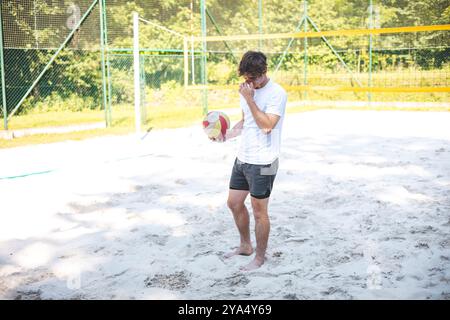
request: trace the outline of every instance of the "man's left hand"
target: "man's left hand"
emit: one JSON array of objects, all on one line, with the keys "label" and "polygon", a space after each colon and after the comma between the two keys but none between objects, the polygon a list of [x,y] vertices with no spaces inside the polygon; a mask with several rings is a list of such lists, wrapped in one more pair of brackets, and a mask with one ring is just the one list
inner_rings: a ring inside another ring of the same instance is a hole
[{"label": "man's left hand", "polygon": [[253,100],[254,94],[255,92],[254,88],[253,83],[249,83],[245,82],[241,84],[240,85],[239,92],[247,101],[249,100]]}]

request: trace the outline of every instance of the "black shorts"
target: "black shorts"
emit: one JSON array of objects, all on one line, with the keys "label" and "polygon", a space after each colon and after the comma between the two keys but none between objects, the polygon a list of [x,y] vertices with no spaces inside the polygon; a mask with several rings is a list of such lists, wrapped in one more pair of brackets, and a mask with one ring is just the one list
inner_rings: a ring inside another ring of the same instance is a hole
[{"label": "black shorts", "polygon": [[239,190],[248,190],[253,198],[264,199],[269,197],[271,193],[278,168],[278,158],[273,163],[265,165],[256,165],[242,162],[236,158],[232,171],[229,187],[230,189]]}]

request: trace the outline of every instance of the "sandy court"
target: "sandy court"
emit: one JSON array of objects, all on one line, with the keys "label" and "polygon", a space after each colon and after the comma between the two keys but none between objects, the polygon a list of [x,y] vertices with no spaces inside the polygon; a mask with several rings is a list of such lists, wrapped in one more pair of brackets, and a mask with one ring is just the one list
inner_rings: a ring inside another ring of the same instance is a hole
[{"label": "sandy court", "polygon": [[[238,245],[239,237],[231,214],[226,206],[229,179],[239,140],[216,143],[208,141],[200,126],[178,129],[152,131],[144,139],[134,136],[109,137],[0,150],[0,299],[401,299],[450,299],[450,113],[438,112],[338,111],[324,110],[286,115],[280,165],[270,203],[271,232],[266,263],[259,270],[243,273],[238,269],[253,258],[240,256],[225,261],[221,255]],[[252,240],[255,221],[251,218]]]}]

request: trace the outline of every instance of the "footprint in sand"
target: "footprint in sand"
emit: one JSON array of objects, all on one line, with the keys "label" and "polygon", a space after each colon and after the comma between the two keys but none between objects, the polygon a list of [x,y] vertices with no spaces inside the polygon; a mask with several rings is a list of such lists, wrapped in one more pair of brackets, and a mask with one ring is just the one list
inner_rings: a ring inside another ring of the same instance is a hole
[{"label": "footprint in sand", "polygon": [[181,272],[177,272],[170,274],[156,274],[153,278],[147,277],[144,281],[146,287],[157,287],[165,289],[174,290],[178,290],[186,288],[190,282],[191,275],[183,271],[179,271]]},{"label": "footprint in sand", "polygon": [[282,253],[283,252],[278,251],[276,253],[275,251],[272,255],[272,256],[277,258],[280,257],[281,257]]},{"label": "footprint in sand", "polygon": [[218,281],[211,285],[211,287],[218,285],[224,287],[230,288],[238,286],[243,286],[247,285],[250,281],[246,276],[240,273],[234,275]]},{"label": "footprint in sand", "polygon": [[13,299],[16,300],[42,300],[41,294],[42,296],[42,292],[39,288],[39,290],[20,291],[17,291],[17,296]]},{"label": "footprint in sand", "polygon": [[145,239],[151,242],[161,246],[165,246],[168,241],[169,236],[162,236],[155,234],[148,234],[144,236]]}]

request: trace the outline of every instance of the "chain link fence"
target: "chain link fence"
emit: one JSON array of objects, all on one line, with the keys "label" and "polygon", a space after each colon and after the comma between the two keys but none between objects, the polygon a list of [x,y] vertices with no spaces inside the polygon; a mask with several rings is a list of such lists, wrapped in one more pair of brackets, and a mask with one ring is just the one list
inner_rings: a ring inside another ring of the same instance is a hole
[{"label": "chain link fence", "polygon": [[[445,25],[450,21],[450,7],[445,1],[415,3],[409,2],[400,8],[400,3],[384,1],[347,2],[303,1],[292,1],[287,4],[274,0],[244,3],[210,2],[205,14],[207,25],[207,77],[210,88],[208,96],[219,96],[225,85],[236,85],[239,81],[232,71],[227,78],[221,73],[215,72],[236,64],[236,60],[247,50],[260,50],[267,54],[269,65],[269,75],[288,89],[291,105],[307,107],[340,107],[387,108],[406,107],[404,108],[441,107],[449,108],[449,91],[450,65],[449,61],[450,35],[449,29],[426,32],[404,32],[369,35],[362,35],[345,33],[345,30],[365,30],[381,28],[398,28],[417,25]],[[309,32],[303,37],[282,38],[272,37],[272,33]],[[325,30],[337,30],[333,35],[320,37],[313,34]],[[241,35],[261,35],[262,36],[242,39]],[[225,36],[218,40],[212,36]],[[208,105],[217,105],[209,100]],[[230,93],[222,92],[224,97]]]},{"label": "chain link fence", "polygon": [[[100,10],[98,2],[90,0],[79,1],[75,4],[71,1],[54,1],[31,0],[27,1],[7,1],[2,4],[4,75],[5,79],[6,109],[8,117],[16,116],[11,121],[12,127],[20,128],[22,124],[14,119],[33,113],[35,121],[48,126],[67,124],[61,113],[79,113],[93,111],[88,121],[103,121],[104,117],[101,112],[102,82],[100,51]],[[82,118],[81,114],[70,115],[76,123],[78,118]]]},{"label": "chain link fence", "polygon": [[[402,4],[398,1],[301,1],[257,0],[245,2],[211,0],[205,1],[205,10],[201,10],[201,0],[162,1],[76,0],[21,0],[1,2],[5,87],[0,87],[0,93],[6,95],[6,112],[12,128],[104,121],[110,117],[111,126],[133,129],[134,121],[133,46],[133,11],[138,12],[140,17],[139,43],[140,51],[141,106],[146,128],[174,126],[200,119],[205,105],[210,109],[236,108],[238,104],[237,84],[241,81],[237,74],[238,61],[246,50],[262,50],[269,58],[269,75],[288,89],[290,106],[347,106],[376,107],[411,103],[417,105],[448,105],[450,69],[449,57],[450,39],[448,29],[425,32],[408,32],[374,35],[341,33],[319,37],[309,34],[303,37],[274,37],[273,34],[287,33],[434,25],[448,25],[450,18],[449,4],[444,1],[421,1]],[[230,38],[218,41],[198,38],[203,34],[209,36],[261,35],[252,39]],[[24,116],[32,117],[31,123],[21,121]],[[2,102],[2,118],[5,109]],[[206,79],[202,78],[203,67]]]}]

